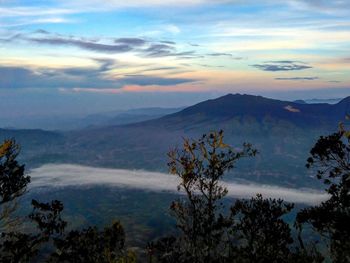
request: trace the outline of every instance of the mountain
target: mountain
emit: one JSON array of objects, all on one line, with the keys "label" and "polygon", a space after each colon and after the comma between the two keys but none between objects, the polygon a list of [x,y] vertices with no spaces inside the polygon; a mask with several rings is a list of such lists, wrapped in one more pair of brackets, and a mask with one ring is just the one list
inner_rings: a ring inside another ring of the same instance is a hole
[{"label": "mountain", "polygon": [[293,103],[302,104],[306,104],[308,103],[304,100],[296,100],[292,102],[295,102]]},{"label": "mountain", "polygon": [[270,99],[259,96],[233,94],[229,94],[220,98],[206,101],[187,108],[177,113],[159,119],[152,122],[158,125],[167,125],[176,126],[176,123],[189,123],[186,125],[193,125],[197,123],[219,123],[221,124],[233,119],[238,119],[251,118],[260,123],[267,121],[282,121],[287,122],[298,127],[308,127],[313,128],[326,127],[330,128],[338,124],[339,121],[345,120],[346,113],[350,112],[350,97],[344,99],[338,103],[333,105],[327,104],[303,104],[292,102]]},{"label": "mountain", "polygon": [[63,134],[56,132],[40,130],[41,129],[0,129],[0,142],[6,139],[15,139],[17,143],[21,146],[19,158],[21,161],[25,161],[27,167],[33,167],[46,163],[56,162],[62,159],[58,150],[58,146],[62,145],[66,142]]},{"label": "mountain", "polygon": [[52,144],[42,140],[42,145],[45,150],[35,159],[33,155],[33,149],[38,149],[38,145],[30,148],[31,138],[22,151],[31,153],[29,161],[35,160],[35,165],[50,162],[74,163],[95,166],[134,169],[143,169],[157,171],[167,171],[167,153],[171,148],[181,145],[182,138],[197,138],[207,132],[223,129],[225,136],[225,141],[238,148],[244,142],[250,142],[259,151],[259,155],[253,159],[240,162],[238,168],[232,176],[235,180],[243,180],[288,186],[311,187],[317,182],[305,168],[305,164],[309,151],[320,135],[326,135],[337,130],[338,122],[344,120],[346,113],[350,111],[350,96],[334,105],[326,104],[301,104],[293,102],[275,100],[257,96],[230,94],[213,100],[208,100],[160,118],[124,125],[112,125],[86,128],[79,130],[52,134],[57,143]]},{"label": "mountain", "polygon": [[238,146],[245,142],[252,142],[261,154],[252,161],[241,162],[238,178],[263,183],[271,183],[303,186],[311,184],[316,180],[310,178],[305,169],[305,161],[311,148],[319,136],[328,134],[336,130],[338,126],[338,122],[344,120],[346,114],[350,108],[350,97],[334,105],[326,104],[301,104],[285,101],[275,100],[257,96],[230,94],[219,98],[202,102],[177,112],[157,119],[125,125],[117,125],[80,130],[66,134],[67,138],[64,151],[70,154],[69,161],[97,166],[166,171],[167,158],[166,154],[172,147],[180,145],[183,137],[197,138],[203,134],[215,130],[224,130],[226,140],[229,144]]},{"label": "mountain", "polygon": [[6,116],[0,117],[0,123],[2,128],[12,127],[16,129],[41,129],[55,131],[55,130],[66,131],[86,128],[89,127],[93,127],[128,124],[138,122],[159,118],[165,115],[177,112],[184,108],[141,108],[139,109],[135,109],[114,111],[92,114],[85,116],[70,116],[66,115],[44,116],[31,116],[10,117]]},{"label": "mountain", "polygon": [[156,107],[152,108],[141,108],[133,109],[122,111],[116,111],[97,114],[93,114],[86,117],[82,120],[85,124],[89,123],[89,126],[102,126],[117,125],[121,125],[139,122],[155,119],[159,118],[166,115],[181,111],[184,108],[161,108]]}]

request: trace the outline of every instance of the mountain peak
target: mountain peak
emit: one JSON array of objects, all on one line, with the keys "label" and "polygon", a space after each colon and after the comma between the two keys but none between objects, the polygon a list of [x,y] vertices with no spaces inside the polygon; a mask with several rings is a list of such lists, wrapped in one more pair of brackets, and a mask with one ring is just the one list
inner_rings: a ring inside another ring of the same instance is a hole
[{"label": "mountain peak", "polygon": [[317,127],[324,124],[331,125],[338,122],[344,111],[350,110],[350,97],[344,100],[341,107],[337,107],[327,104],[309,104],[278,100],[259,96],[244,94],[228,94],[221,97],[202,102],[187,108],[177,113],[163,117],[161,121],[165,121],[170,125],[173,123],[178,123],[181,119],[184,123],[183,127],[192,126],[196,123],[203,126],[207,125],[208,127],[213,123],[228,123],[233,119],[238,120],[253,119],[260,123],[266,120],[271,120],[287,122],[299,126],[312,126]]}]

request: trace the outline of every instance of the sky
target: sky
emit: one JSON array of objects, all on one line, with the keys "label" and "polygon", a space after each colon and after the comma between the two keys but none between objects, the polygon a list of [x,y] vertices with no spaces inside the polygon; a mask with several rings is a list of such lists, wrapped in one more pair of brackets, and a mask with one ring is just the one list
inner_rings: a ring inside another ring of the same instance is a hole
[{"label": "sky", "polygon": [[340,98],[350,95],[350,0],[264,0],[258,1],[244,0],[105,0],[0,0],[0,96],[2,100],[0,107],[0,115],[19,117],[23,115],[82,114],[121,109],[156,106],[163,107],[187,106],[203,100],[230,93],[242,93],[262,95],[286,100],[320,98]]}]

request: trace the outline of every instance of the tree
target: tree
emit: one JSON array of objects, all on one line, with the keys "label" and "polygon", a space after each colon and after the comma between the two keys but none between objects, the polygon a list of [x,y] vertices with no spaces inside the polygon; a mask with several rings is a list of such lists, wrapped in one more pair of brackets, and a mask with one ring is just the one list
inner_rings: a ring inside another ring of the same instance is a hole
[{"label": "tree", "polygon": [[63,238],[59,238],[55,239],[56,251],[51,256],[49,261],[52,262],[97,263],[129,263],[136,262],[136,258],[134,254],[126,249],[125,244],[125,234],[123,228],[119,222],[115,222],[111,227],[105,227],[104,231],[100,231],[95,227],[91,227],[78,231],[75,230],[70,232]]},{"label": "tree", "polygon": [[292,211],[294,204],[287,203],[280,199],[265,199],[259,194],[249,200],[237,200],[231,208],[231,217],[233,222],[230,233],[231,235],[231,246],[230,244],[232,262],[247,263],[265,263],[275,262],[281,263],[285,262],[298,263],[323,262],[323,257],[312,247],[306,249],[294,245],[294,241],[292,237],[291,226],[282,218]]},{"label": "tree", "polygon": [[311,225],[313,229],[319,233],[327,241],[331,257],[334,262],[350,262],[350,192],[350,132],[346,131],[342,125],[339,131],[326,137],[321,136],[310,152],[311,155],[307,162],[308,169],[316,169],[317,178],[323,181],[326,187],[326,190],[330,197],[327,201],[322,202],[320,205],[304,209],[298,213],[297,220],[297,224],[301,233],[304,225]]},{"label": "tree", "polygon": [[[167,257],[167,260],[175,260],[174,255],[176,255],[178,262],[217,262],[218,258],[224,257],[223,250],[225,235],[230,224],[229,219],[222,214],[223,210],[222,199],[227,195],[227,189],[220,183],[225,173],[233,168],[238,160],[244,157],[253,156],[256,154],[256,150],[252,149],[251,144],[244,144],[241,150],[235,149],[224,143],[223,140],[224,136],[222,131],[218,132],[213,132],[208,135],[204,135],[198,140],[184,140],[183,149],[179,150],[175,149],[168,154],[170,160],[168,164],[171,173],[180,177],[179,191],[183,191],[186,195],[186,199],[180,199],[173,202],[170,208],[177,221],[177,227],[180,231],[180,236],[172,246],[177,249],[172,251],[172,257]],[[163,254],[158,258],[162,258]]]},{"label": "tree", "polygon": [[6,232],[1,233],[0,246],[0,262],[7,262],[11,263],[24,262],[28,262],[35,258],[38,254],[42,245],[48,242],[51,237],[62,235],[67,223],[61,219],[61,213],[63,209],[63,204],[56,200],[49,203],[41,203],[33,199],[32,201],[33,210],[29,217],[33,223],[35,223],[39,231],[38,233],[24,233],[16,231]]},{"label": "tree", "polygon": [[[24,233],[15,228],[11,228],[10,231],[6,228],[0,231],[0,262],[13,263],[30,262],[37,259],[44,260],[39,252],[45,246],[46,249],[54,245],[55,252],[50,257],[50,262],[109,262],[128,263],[135,262],[135,255],[131,252],[126,250],[125,245],[125,234],[121,225],[116,223],[100,232],[94,226],[81,231],[72,231],[67,234],[64,232],[68,222],[63,220],[61,215],[64,207],[60,201],[55,200],[48,203],[44,203],[32,200],[33,212],[27,217],[34,225],[29,233]],[[14,140],[7,140],[0,147],[0,195],[1,221],[8,220],[10,213],[14,211],[17,206],[9,204],[25,193],[26,187],[30,181],[30,177],[24,175],[24,165],[20,165],[16,159],[19,152],[19,147]],[[37,231],[33,230],[36,225]]]},{"label": "tree", "polygon": [[289,225],[281,218],[293,209],[293,205],[284,203],[282,199],[263,199],[262,195],[258,195],[250,200],[237,200],[231,208],[231,215],[234,222],[231,231],[234,240],[237,244],[233,252],[233,256],[236,262],[287,262],[290,254],[290,246],[293,242]]},{"label": "tree", "polygon": [[168,165],[171,173],[177,175],[180,179],[178,190],[185,193],[185,197],[173,202],[170,208],[176,219],[179,232],[178,236],[173,236],[162,238],[148,245],[149,262],[173,263],[178,262],[223,262],[247,262],[251,263],[284,262],[320,262],[324,259],[315,251],[292,246],[293,240],[289,224],[284,221],[283,217],[293,209],[293,204],[287,204],[283,200],[265,199],[260,195],[249,200],[237,200],[231,208],[229,215],[225,215],[225,207],[222,200],[227,194],[227,190],[221,182],[226,172],[232,169],[240,158],[253,156],[258,152],[249,144],[243,144],[242,149],[234,149],[223,142],[223,131],[203,135],[198,141],[185,139],[182,150],[175,149],[169,153],[170,161]]},{"label": "tree", "polygon": [[16,210],[17,206],[16,199],[21,196],[26,190],[26,188],[30,181],[30,177],[24,174],[24,165],[19,164],[17,160],[17,155],[18,157],[20,146],[13,140],[5,140],[0,146],[0,232],[3,232],[7,228],[12,226],[17,223],[16,218],[12,218],[12,213]]}]

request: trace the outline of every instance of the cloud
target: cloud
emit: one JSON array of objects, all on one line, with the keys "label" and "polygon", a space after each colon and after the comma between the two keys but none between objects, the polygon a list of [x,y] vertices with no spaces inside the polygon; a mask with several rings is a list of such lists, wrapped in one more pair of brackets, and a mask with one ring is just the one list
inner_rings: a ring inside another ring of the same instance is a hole
[{"label": "cloud", "polygon": [[165,25],[165,30],[173,34],[177,34],[181,32],[180,28],[178,26],[174,25],[167,25],[166,27]]},{"label": "cloud", "polygon": [[182,78],[169,78],[157,77],[142,75],[125,75],[125,77],[120,81],[122,82],[126,85],[130,85],[130,84],[134,85],[145,86],[155,85],[164,86],[171,86],[186,83],[198,81],[199,80],[194,79]]},{"label": "cloud", "polygon": [[310,81],[320,79],[317,77],[277,77],[279,78],[275,78],[275,80],[282,80],[297,81]]},{"label": "cloud", "polygon": [[311,66],[307,65],[304,63],[296,61],[282,60],[280,61],[272,61],[266,62],[262,64],[255,64],[251,66],[254,67],[264,71],[292,71],[303,70],[312,68]]},{"label": "cloud", "polygon": [[346,12],[345,10],[349,10],[350,8],[350,2],[346,0],[338,0],[334,1],[322,0],[290,0],[286,2],[290,6],[295,8],[296,9],[306,10],[317,11],[325,13],[333,13],[338,14]]},{"label": "cloud", "polygon": [[[135,170],[128,170],[114,169],[98,168],[76,165],[65,164],[57,165],[49,164],[29,171],[32,178],[31,189],[54,187],[81,186],[102,185],[118,187],[126,187],[132,189],[141,189],[159,192],[177,192],[177,186],[179,182],[178,178],[172,175],[160,173]],[[232,182],[225,182],[224,184],[228,190],[228,196],[238,198],[250,198],[260,192],[264,197],[277,198],[281,198],[290,202],[310,204],[316,204],[327,199],[327,195],[321,192],[309,189],[295,189],[266,185],[258,185],[253,183],[249,184],[240,184]]]},{"label": "cloud", "polygon": [[219,53],[211,53],[207,54],[208,56],[217,57],[227,57],[237,60],[241,60],[244,58],[242,57],[235,57],[233,54],[229,53],[217,52]]},{"label": "cloud", "polygon": [[80,88],[100,89],[105,88],[121,88],[126,85],[132,85],[147,86],[152,85],[165,86],[176,85],[184,83],[188,83],[197,81],[197,79],[185,78],[171,78],[155,76],[141,75],[124,75],[116,79],[109,75],[109,71],[117,67],[115,60],[105,59],[93,59],[99,65],[96,67],[76,67],[58,68],[30,68],[15,66],[0,66],[0,89],[7,89],[30,88],[63,88],[65,89]]},{"label": "cloud", "polygon": [[42,29],[37,29],[39,30],[34,31],[34,33],[39,34],[43,34],[46,35],[51,33],[47,31]]},{"label": "cloud", "polygon": [[216,65],[202,64],[198,64],[199,66],[207,68],[224,68],[225,66],[220,65]]},{"label": "cloud", "polygon": [[[127,1],[111,0],[107,1],[93,0],[62,0],[53,5],[51,1],[41,1],[35,5],[20,5],[14,1],[10,1],[8,5],[0,6],[0,17],[44,17],[48,18],[52,16],[63,15],[70,15],[93,12],[108,12],[115,10],[129,8],[145,9],[146,8],[182,8],[188,6],[196,7],[212,5],[236,5],[240,6],[245,5],[249,6],[256,3],[256,1],[249,0],[245,1],[229,0],[152,0],[131,0]],[[331,13],[339,12],[344,13],[350,8],[349,1],[337,1],[315,0],[288,0],[282,3],[285,7],[293,9]],[[269,7],[274,4],[281,5],[281,2],[277,0],[266,0],[261,3],[261,5]],[[172,31],[177,32],[179,31],[173,28]]]},{"label": "cloud", "polygon": [[5,5],[0,7],[0,20],[2,20],[0,27],[15,27],[27,25],[38,24],[44,24],[71,23],[76,21],[68,17],[70,15],[76,14],[80,11],[69,8],[58,8],[44,5],[40,6],[31,4],[33,5],[24,5],[20,6],[16,5]]},{"label": "cloud", "polygon": [[[114,43],[120,44],[124,44],[136,46],[142,46],[149,42],[148,41],[144,39],[140,38],[118,38],[114,40]],[[174,42],[173,44],[175,44]]]},{"label": "cloud", "polygon": [[207,55],[210,56],[216,56],[214,57],[221,56],[225,56],[232,57],[232,54],[228,53],[211,53]]},{"label": "cloud", "polygon": [[48,16],[53,16],[71,14],[75,13],[79,10],[74,10],[71,8],[52,8],[43,6],[39,7],[35,6],[8,6],[6,7],[0,7],[0,17],[27,17]]},{"label": "cloud", "polygon": [[99,67],[94,68],[90,67],[72,67],[56,69],[57,68],[30,68],[15,66],[0,66],[0,88],[6,89],[17,88],[58,88],[63,87],[67,88],[80,87],[84,87],[95,88],[103,86],[120,87],[120,84],[114,80],[106,78],[104,74],[110,69],[113,64],[112,60],[99,60]]},{"label": "cloud", "polygon": [[27,38],[26,40],[40,44],[46,44],[60,46],[66,46],[64,45],[78,47],[82,49],[106,53],[123,53],[131,51],[134,49],[134,45],[129,43],[106,44],[93,42],[80,39],[67,38],[57,37],[47,37],[37,38],[33,37],[35,38]]},{"label": "cloud", "polygon": [[31,35],[19,33],[9,37],[6,39],[0,39],[1,42],[13,42],[24,41],[42,45],[65,46],[71,46],[90,51],[101,53],[115,54],[122,53],[132,52],[144,57],[168,57],[189,58],[198,57],[194,51],[184,51],[180,52],[176,50],[176,42],[163,40],[161,41],[152,41],[148,39],[136,37],[115,38],[111,43],[109,40],[93,39],[82,38],[73,36],[65,36],[54,34],[44,30],[37,30]]},{"label": "cloud", "polygon": [[168,57],[172,56],[175,57],[184,58],[191,57],[189,58],[198,57],[194,51],[191,51],[177,52],[173,44],[165,44],[163,40],[163,43],[158,43],[152,44],[141,52],[144,56],[149,57]]},{"label": "cloud", "polygon": [[175,45],[177,43],[173,41],[160,41],[160,43],[163,43],[171,45]]}]

